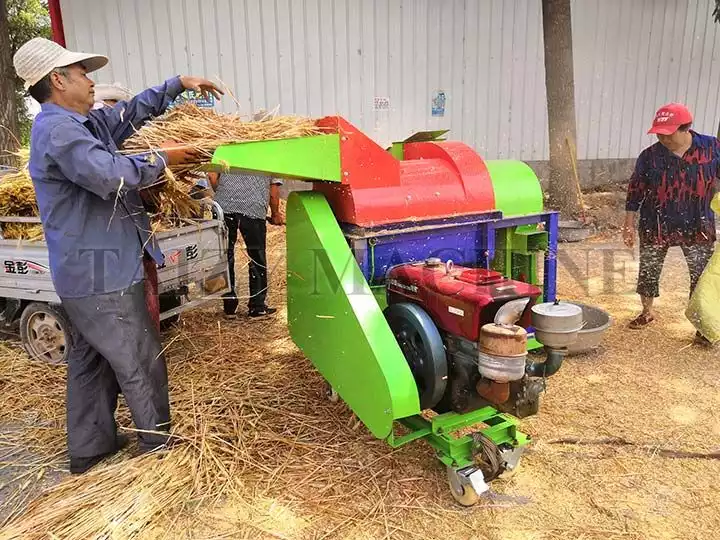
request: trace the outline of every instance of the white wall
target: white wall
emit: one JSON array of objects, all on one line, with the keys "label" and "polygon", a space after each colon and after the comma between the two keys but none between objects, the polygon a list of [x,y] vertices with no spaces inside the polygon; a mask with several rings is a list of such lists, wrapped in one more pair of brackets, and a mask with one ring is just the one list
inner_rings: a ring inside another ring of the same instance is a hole
[{"label": "white wall", "polygon": [[653,139],[646,135],[656,109],[665,102],[678,101],[686,103],[694,113],[696,129],[716,134],[720,117],[720,26],[711,21],[712,0],[574,0],[573,6],[578,150],[581,156],[588,159],[635,157]]},{"label": "white wall", "polygon": [[[67,43],[71,48],[108,54],[112,63],[96,76],[102,82],[118,81],[138,91],[177,73],[201,74],[222,80],[233,90],[243,112],[280,105],[280,112],[314,116],[340,113],[382,144],[405,137],[417,130],[451,128],[451,136],[473,145],[484,157],[544,160],[548,155],[540,0],[61,0]],[[632,158],[652,140],[645,133],[656,107],[669,100],[685,101],[695,112],[697,129],[715,133],[720,116],[720,27],[711,22],[711,0],[573,0],[573,9],[579,158]],[[431,117],[431,99],[439,89],[448,96],[444,117]],[[389,98],[389,110],[374,110],[374,97]],[[225,99],[221,110],[236,110],[233,100]]]}]

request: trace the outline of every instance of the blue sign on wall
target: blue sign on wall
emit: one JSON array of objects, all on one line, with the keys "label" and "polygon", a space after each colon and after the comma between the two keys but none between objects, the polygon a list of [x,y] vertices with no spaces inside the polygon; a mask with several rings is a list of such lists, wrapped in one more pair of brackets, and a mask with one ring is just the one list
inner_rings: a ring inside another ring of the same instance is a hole
[{"label": "blue sign on wall", "polygon": [[432,99],[432,104],[431,108],[433,117],[444,117],[446,101],[446,94],[441,90],[437,90]]}]

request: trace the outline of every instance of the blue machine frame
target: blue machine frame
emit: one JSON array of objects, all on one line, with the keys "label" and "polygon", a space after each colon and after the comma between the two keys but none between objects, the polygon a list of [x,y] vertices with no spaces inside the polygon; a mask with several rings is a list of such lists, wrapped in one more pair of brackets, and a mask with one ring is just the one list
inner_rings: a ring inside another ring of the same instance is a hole
[{"label": "blue machine frame", "polygon": [[352,226],[343,226],[343,231],[363,275],[371,287],[383,285],[387,270],[395,265],[423,260],[429,257],[438,257],[444,260],[452,259],[456,264],[490,268],[496,249],[496,232],[503,229],[542,224],[548,235],[548,246],[544,256],[543,289],[543,302],[551,302],[556,299],[557,259],[559,213],[550,212],[505,218],[499,210],[478,214],[431,220],[401,223],[381,227],[363,228]]}]

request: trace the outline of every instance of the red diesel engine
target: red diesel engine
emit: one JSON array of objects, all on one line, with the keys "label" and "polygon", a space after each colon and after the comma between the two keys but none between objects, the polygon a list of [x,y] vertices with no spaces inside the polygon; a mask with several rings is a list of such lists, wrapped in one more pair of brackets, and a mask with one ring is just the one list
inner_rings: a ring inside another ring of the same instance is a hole
[{"label": "red diesel engine", "polygon": [[[398,265],[388,271],[386,281],[388,305],[386,316],[411,369],[419,390],[421,407],[441,413],[452,410],[462,413],[488,405],[520,417],[537,413],[542,382],[530,378],[535,374],[526,370],[527,332],[523,329],[530,326],[530,309],[542,292],[538,287],[524,282],[508,279],[498,272],[484,269],[453,266],[452,262],[432,258],[420,262]],[[505,325],[494,323],[501,309],[514,312],[513,323]]]}]

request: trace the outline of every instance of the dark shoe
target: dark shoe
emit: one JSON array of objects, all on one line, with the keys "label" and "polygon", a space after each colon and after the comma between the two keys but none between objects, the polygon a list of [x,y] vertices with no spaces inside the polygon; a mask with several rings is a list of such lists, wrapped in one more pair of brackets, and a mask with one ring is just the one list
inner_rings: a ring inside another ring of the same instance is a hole
[{"label": "dark shoe", "polygon": [[249,308],[249,316],[254,318],[266,316],[271,315],[277,312],[277,309],[272,307],[265,306],[260,308]]},{"label": "dark shoe", "polygon": [[629,323],[629,329],[637,329],[642,328],[654,321],[654,317],[652,315],[644,314],[644,313],[639,315],[639,316]]},{"label": "dark shoe", "polygon": [[239,302],[234,292],[230,292],[223,295],[223,306],[224,314],[226,318],[235,318],[237,309]]},{"label": "dark shoe", "polygon": [[71,474],[83,474],[106,458],[118,452],[124,448],[129,444],[129,439],[126,435],[118,434],[116,438],[115,450],[95,456],[78,458],[70,458],[70,470]]}]

